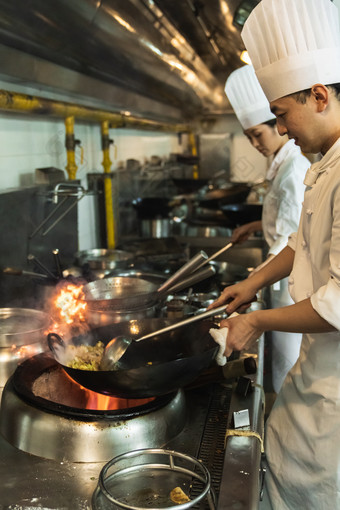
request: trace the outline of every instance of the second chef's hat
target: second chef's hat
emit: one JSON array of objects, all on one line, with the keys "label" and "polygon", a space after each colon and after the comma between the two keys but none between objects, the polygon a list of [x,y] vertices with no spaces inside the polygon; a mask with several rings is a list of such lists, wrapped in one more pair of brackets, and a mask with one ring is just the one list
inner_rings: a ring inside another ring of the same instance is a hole
[{"label": "second chef's hat", "polygon": [[225,92],[242,127],[245,130],[275,118],[270,109],[268,101],[261,87],[255,74],[254,67],[247,65],[231,73],[226,82],[225,87]]},{"label": "second chef's hat", "polygon": [[247,49],[259,81],[269,102],[295,92],[311,88],[315,84],[331,85],[340,82],[340,40],[338,10],[331,0],[262,0],[254,9],[249,16],[242,31],[241,35]]}]

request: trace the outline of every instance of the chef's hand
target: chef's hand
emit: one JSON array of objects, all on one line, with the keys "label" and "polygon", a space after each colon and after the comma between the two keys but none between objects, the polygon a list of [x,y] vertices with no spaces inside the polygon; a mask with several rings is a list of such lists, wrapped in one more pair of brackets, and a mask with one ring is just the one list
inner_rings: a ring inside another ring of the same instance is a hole
[{"label": "chef's hand", "polygon": [[260,221],[254,221],[256,222],[251,222],[240,226],[234,229],[230,240],[233,244],[240,244],[246,241],[250,236],[252,234],[257,231],[261,231],[262,229],[262,222]]},{"label": "chef's hand", "polygon": [[241,351],[248,348],[260,337],[263,332],[255,327],[252,318],[254,312],[251,313],[238,315],[232,318],[222,320],[220,324],[220,328],[226,327],[228,328],[228,332],[226,344],[226,349],[224,355],[229,358],[233,351]]},{"label": "chef's hand", "polygon": [[221,306],[226,303],[226,311],[229,315],[236,311],[240,312],[243,311],[250,306],[251,302],[256,301],[256,294],[258,289],[253,285],[253,279],[247,279],[234,285],[229,286],[224,289],[218,299],[208,306],[208,310]]}]

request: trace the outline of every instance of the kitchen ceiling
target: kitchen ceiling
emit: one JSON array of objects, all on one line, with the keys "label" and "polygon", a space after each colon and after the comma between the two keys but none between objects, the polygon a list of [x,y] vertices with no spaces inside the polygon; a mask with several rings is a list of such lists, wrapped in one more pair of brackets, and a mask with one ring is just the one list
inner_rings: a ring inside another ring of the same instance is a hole
[{"label": "kitchen ceiling", "polygon": [[[107,85],[112,85],[117,93],[108,102],[113,109],[130,109],[136,114],[145,115],[147,109],[150,116],[167,117],[172,116],[187,120],[208,114],[222,114],[231,110],[224,92],[224,84],[230,72],[242,65],[240,54],[244,48],[240,35],[241,25],[253,7],[257,4],[257,0],[50,0],[0,0],[0,40],[2,60],[2,74],[41,84],[47,83],[48,68],[43,64],[48,62],[77,74],[78,80],[72,79],[73,93],[92,95],[83,89],[88,78]],[[19,51],[21,56],[25,55],[35,59],[29,77],[21,75],[23,67],[13,65],[13,59],[9,49]],[[64,76],[59,72],[59,79],[55,80],[55,89],[62,91]],[[131,102],[133,95],[141,100]],[[153,111],[153,104],[158,106]]]}]

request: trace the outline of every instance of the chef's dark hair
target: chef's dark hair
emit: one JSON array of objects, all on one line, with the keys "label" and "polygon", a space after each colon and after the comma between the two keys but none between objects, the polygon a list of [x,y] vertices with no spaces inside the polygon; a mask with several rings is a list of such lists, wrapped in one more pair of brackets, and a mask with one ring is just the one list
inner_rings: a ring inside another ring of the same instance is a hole
[{"label": "chef's dark hair", "polygon": [[[306,99],[310,96],[311,92],[311,89],[305,89],[307,90],[300,91],[289,95],[289,96],[294,98],[298,103],[304,104],[306,103]],[[338,101],[340,101],[340,83],[336,83],[336,84],[327,85],[327,87],[333,89],[333,90]]]},{"label": "chef's dark hair", "polygon": [[277,122],[276,118],[274,118],[262,123],[263,124],[273,128],[276,127]]}]

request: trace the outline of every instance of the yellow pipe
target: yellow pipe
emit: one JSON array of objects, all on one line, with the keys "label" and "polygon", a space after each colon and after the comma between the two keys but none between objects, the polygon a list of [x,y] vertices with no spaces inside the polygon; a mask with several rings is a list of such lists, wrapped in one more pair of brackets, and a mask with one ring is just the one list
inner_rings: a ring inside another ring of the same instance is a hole
[{"label": "yellow pipe", "polygon": [[77,166],[75,160],[75,148],[74,125],[74,116],[69,116],[65,118],[66,143],[65,141],[67,153],[67,164],[65,168],[67,171],[70,180],[74,180],[76,178]]},{"label": "yellow pipe", "polygon": [[143,119],[122,113],[116,113],[65,102],[46,99],[44,98],[17,93],[4,90],[0,90],[0,110],[51,116],[63,118],[72,116],[78,119],[94,122],[100,122],[107,121],[112,128],[122,128],[126,127],[142,129],[155,130],[165,132],[188,132],[189,126],[182,124],[172,124],[159,122],[147,119]]},{"label": "yellow pipe", "polygon": [[110,173],[112,161],[110,159],[109,149],[110,147],[111,141],[109,138],[109,122],[104,120],[101,124],[102,145],[103,155],[103,159],[102,163],[104,170],[104,191],[105,203],[106,225],[107,247],[112,250],[115,246],[115,222],[113,205],[112,190],[112,181]]},{"label": "yellow pipe", "polygon": [[[194,135],[191,131],[189,134],[189,144],[191,148],[191,152],[193,156],[197,156],[198,154],[195,136]],[[198,165],[194,165],[193,168],[193,177],[194,179],[198,179],[199,175],[198,174]]]}]

